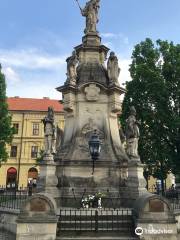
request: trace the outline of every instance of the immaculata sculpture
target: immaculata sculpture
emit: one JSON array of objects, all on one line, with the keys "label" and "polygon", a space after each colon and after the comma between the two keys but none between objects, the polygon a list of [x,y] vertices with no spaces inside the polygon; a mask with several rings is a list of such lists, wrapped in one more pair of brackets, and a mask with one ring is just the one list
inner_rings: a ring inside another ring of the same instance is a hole
[{"label": "immaculata sculpture", "polygon": [[[91,0],[89,1],[88,1],[83,9],[79,6],[81,11],[82,16],[86,17],[86,27],[84,31],[86,35],[87,34],[91,32],[95,32],[96,33],[97,31],[96,26],[99,20],[98,16],[100,5],[100,0]],[[79,2],[77,0],[75,1]]]},{"label": "immaculata sculpture", "polygon": [[130,114],[127,120],[126,121],[126,132],[125,132],[127,144],[127,150],[126,150],[129,157],[131,158],[131,157],[135,158],[139,158],[138,151],[138,143],[140,134],[139,132],[138,121],[136,119],[136,110],[134,106],[133,106],[131,107],[130,108]]},{"label": "immaculata sculpture", "polygon": [[44,150],[45,155],[51,155],[55,153],[55,140],[56,138],[54,120],[54,111],[52,107],[48,107],[48,113],[46,117],[42,120],[44,125],[44,132],[45,140],[44,138],[45,144],[45,152]]}]

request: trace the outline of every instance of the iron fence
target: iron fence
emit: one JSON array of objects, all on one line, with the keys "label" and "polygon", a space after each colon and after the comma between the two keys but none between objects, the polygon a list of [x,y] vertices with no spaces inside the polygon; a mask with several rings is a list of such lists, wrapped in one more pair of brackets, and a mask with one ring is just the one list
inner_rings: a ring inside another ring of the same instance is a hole
[{"label": "iron fence", "polygon": [[77,232],[75,231],[82,232],[88,231],[95,232],[99,232],[101,231],[106,232],[119,231],[123,233],[130,233],[134,231],[134,225],[132,215],[132,210],[130,209],[115,209],[117,210],[111,209],[112,210],[106,209],[108,210],[100,209],[65,209],[61,209],[60,212],[58,223],[58,235],[62,232]]},{"label": "iron fence", "polygon": [[[72,188],[72,195],[66,196],[65,197],[62,193],[61,199],[61,203],[62,207],[66,208],[71,207],[69,208],[74,208],[78,209],[83,208],[83,199],[88,198],[88,196],[94,196],[94,198],[93,200],[89,202],[90,207],[95,208],[99,207],[98,206],[98,201],[99,197],[97,196],[96,195],[98,191],[93,193],[88,192],[88,190],[83,188],[81,192],[76,192],[76,190]],[[119,209],[123,207],[127,207],[127,203],[129,200],[129,198],[126,198],[123,196],[118,192],[114,192],[108,189],[106,189],[100,194],[102,194],[101,201],[102,205],[101,203],[103,209]]]},{"label": "iron fence", "polygon": [[7,188],[3,186],[0,186],[0,206],[1,208],[14,209],[20,209],[23,203],[31,194],[31,189],[29,192],[29,188],[25,188],[21,187],[17,188]]}]

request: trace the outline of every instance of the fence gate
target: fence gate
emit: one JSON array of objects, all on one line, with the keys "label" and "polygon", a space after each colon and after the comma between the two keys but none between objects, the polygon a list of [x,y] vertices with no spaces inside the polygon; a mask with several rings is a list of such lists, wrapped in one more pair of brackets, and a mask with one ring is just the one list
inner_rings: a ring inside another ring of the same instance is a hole
[{"label": "fence gate", "polygon": [[133,230],[132,211],[129,209],[106,210],[97,210],[91,209],[87,210],[81,209],[80,210],[74,209],[61,209],[60,212],[58,224],[58,233],[66,231],[70,232],[71,231],[92,231],[96,232],[103,231],[120,231],[124,233],[129,233]]}]

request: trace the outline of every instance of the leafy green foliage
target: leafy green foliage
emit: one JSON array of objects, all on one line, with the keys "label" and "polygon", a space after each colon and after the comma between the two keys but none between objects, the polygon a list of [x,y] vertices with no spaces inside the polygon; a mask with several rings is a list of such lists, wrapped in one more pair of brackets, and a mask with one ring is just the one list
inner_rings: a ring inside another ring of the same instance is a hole
[{"label": "leafy green foliage", "polygon": [[43,160],[44,154],[44,150],[42,149],[41,148],[39,154],[38,152],[38,157],[36,159],[37,164],[41,163]]},{"label": "leafy green foliage", "polygon": [[129,113],[129,107],[133,105],[137,111],[137,117],[140,122],[140,131],[141,135],[139,143],[139,152],[142,162],[146,164],[146,165],[149,173],[160,179],[165,179],[169,171],[171,171],[175,174],[180,171],[180,45],[175,45],[166,41],[158,40],[155,45],[150,38],[135,46],[132,56],[132,63],[130,66],[130,72],[132,79],[132,81],[126,83],[126,88],[127,92],[123,104],[123,113],[121,119],[122,125],[124,125]]},{"label": "leafy green foliage", "polygon": [[8,157],[8,154],[6,150],[6,145],[11,143],[14,131],[14,130],[11,126],[11,117],[8,111],[8,107],[6,95],[6,89],[5,76],[2,74],[1,69],[1,64],[0,67],[0,162],[2,161],[6,161]]}]

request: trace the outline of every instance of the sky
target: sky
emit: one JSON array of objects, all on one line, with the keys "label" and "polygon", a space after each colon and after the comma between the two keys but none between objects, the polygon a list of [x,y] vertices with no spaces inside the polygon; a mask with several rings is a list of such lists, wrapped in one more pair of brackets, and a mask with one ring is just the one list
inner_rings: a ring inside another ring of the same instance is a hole
[{"label": "sky", "polygon": [[[49,97],[55,99],[61,99],[61,94],[56,91],[55,88],[61,86],[66,79],[66,58],[71,55],[74,47],[80,44],[85,26],[85,18],[81,16],[79,9],[75,0],[0,0],[0,59],[7,82],[7,95],[10,97],[15,96],[36,98]],[[180,20],[180,0],[101,0],[100,17],[100,21],[98,25],[98,29],[102,38],[102,43],[107,46],[113,51],[115,51],[119,59],[119,64],[121,69],[120,84],[131,79],[128,70],[131,61],[131,56],[133,48],[136,44],[148,37],[152,38],[154,41],[158,39],[172,41],[175,43],[180,43],[180,36],[179,32]],[[86,0],[79,0],[81,6],[85,6]]]}]

